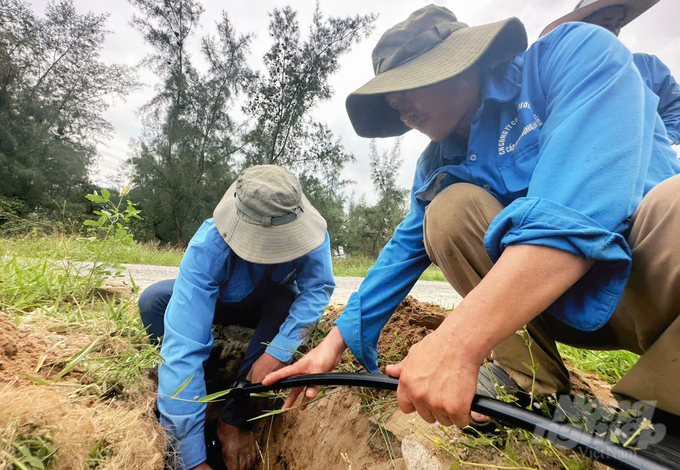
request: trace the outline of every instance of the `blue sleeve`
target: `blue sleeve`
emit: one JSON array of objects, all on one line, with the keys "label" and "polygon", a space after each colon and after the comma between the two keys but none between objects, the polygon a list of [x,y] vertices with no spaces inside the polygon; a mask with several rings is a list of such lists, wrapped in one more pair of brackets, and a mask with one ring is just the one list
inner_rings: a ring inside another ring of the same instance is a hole
[{"label": "blue sleeve", "polygon": [[[619,300],[629,276],[631,254],[624,236],[630,217],[642,198],[647,170],[650,162],[656,119],[657,98],[645,87],[632,59],[632,54],[612,35],[604,29],[590,25],[568,23],[547,36],[538,62],[540,83],[546,99],[546,119],[539,138],[538,161],[529,183],[527,196],[514,201],[493,220],[485,238],[485,246],[492,261],[497,261],[506,246],[514,244],[530,244],[554,247],[598,262],[574,287],[580,294],[563,296],[556,303],[556,312],[579,312],[583,319],[557,314],[563,321],[586,330],[594,330],[606,322]],[[597,298],[588,305],[598,305],[598,312],[585,312],[583,300],[590,295]]]},{"label": "blue sleeve", "polygon": [[352,294],[342,314],[335,323],[338,327],[345,342],[359,362],[371,372],[378,372],[377,361],[377,345],[380,333],[398,305],[406,296],[422,273],[431,263],[424,246],[423,237],[423,225],[424,211],[417,202],[414,195],[416,190],[423,185],[423,173],[419,170],[416,175],[411,195],[410,209],[405,219],[397,228],[393,236],[383,249],[373,267],[369,270],[358,291]]},{"label": "blue sleeve", "polygon": [[283,362],[288,362],[292,359],[294,352],[302,343],[306,342],[325,310],[335,287],[334,277],[333,277],[329,235],[326,233],[324,242],[312,252],[296,260],[294,264],[298,272],[296,279],[297,285],[300,292],[291,307],[288,316],[280,328],[278,333],[266,350],[267,353]]},{"label": "blue sleeve", "polygon": [[644,83],[659,97],[658,112],[666,128],[668,136],[675,145],[680,145],[680,86],[674,78],[666,65],[657,56],[639,53],[634,54],[634,61],[642,76]]},{"label": "blue sleeve", "polygon": [[189,376],[193,378],[177,398],[189,400],[206,395],[203,362],[209,357],[213,342],[211,329],[220,284],[226,274],[227,257],[231,252],[220,236],[212,221],[206,221],[191,241],[181,262],[179,275],[174,286],[173,294],[166,310],[164,325],[165,331],[161,352],[165,360],[159,369],[159,391],[158,406],[161,416],[161,423],[176,442],[180,459],[179,469],[191,468],[205,461],[206,451],[204,438],[205,404],[193,403],[169,398]]}]

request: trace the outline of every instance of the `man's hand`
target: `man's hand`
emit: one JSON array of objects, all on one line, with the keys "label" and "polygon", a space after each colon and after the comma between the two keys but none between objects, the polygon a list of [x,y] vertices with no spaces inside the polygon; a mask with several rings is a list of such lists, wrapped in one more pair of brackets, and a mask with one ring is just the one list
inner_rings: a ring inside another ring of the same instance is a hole
[{"label": "man's hand", "polygon": [[252,383],[260,383],[264,379],[266,375],[283,367],[285,363],[275,358],[267,353],[263,353],[261,357],[256,360],[248,374],[246,379]]},{"label": "man's hand", "polygon": [[475,393],[479,368],[483,360],[495,346],[540,314],[589,270],[594,262],[551,247],[527,245],[514,245],[508,247],[491,270],[434,332],[412,347],[404,361],[387,368],[387,374],[401,378],[397,394],[399,408],[406,413],[417,411],[424,420],[449,425],[454,424],[460,427],[468,424],[471,403]]},{"label": "man's hand", "polygon": [[[296,363],[278,370],[266,376],[262,383],[268,386],[286,377],[304,374],[321,373],[330,372],[339,364],[342,359],[342,355],[347,346],[342,338],[338,328],[334,327],[324,340],[315,348]],[[291,392],[283,407],[285,409],[292,407],[303,388],[295,388]],[[302,399],[303,404],[316,397],[320,389],[319,387],[308,387]]]},{"label": "man's hand", "polygon": [[398,404],[401,411],[408,414],[416,410],[424,420],[430,423],[438,422],[446,426],[455,425],[461,428],[469,424],[470,406],[476,390],[478,372],[481,361],[459,349],[456,343],[451,341],[452,333],[442,324],[435,332],[427,336],[420,342],[412,346],[407,356],[400,363],[388,366],[386,371],[390,375],[400,379],[397,395]]},{"label": "man's hand", "polygon": [[194,467],[188,470],[212,470],[212,469],[205,461],[197,466]]}]

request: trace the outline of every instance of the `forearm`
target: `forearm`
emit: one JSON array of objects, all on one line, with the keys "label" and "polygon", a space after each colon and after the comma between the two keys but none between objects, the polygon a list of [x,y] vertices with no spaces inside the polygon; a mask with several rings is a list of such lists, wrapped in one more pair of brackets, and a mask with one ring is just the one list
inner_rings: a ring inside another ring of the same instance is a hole
[{"label": "forearm", "polygon": [[460,305],[447,318],[441,326],[474,361],[481,362],[496,345],[539,315],[586,273],[595,262],[555,248],[535,245],[514,245],[506,248],[499,260],[479,284],[468,294]]}]

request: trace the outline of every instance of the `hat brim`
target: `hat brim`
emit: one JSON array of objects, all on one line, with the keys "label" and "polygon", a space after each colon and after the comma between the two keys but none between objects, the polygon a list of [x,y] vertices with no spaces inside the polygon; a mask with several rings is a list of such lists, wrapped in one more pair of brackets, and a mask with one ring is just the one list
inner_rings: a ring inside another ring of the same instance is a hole
[{"label": "hat brim", "polygon": [[542,37],[561,25],[568,22],[578,22],[583,20],[592,14],[599,10],[610,6],[623,5],[628,7],[626,18],[623,26],[628,24],[657,3],[660,0],[600,0],[594,3],[572,11],[551,23],[542,31],[539,37]]},{"label": "hat brim", "polygon": [[378,75],[346,98],[346,108],[355,132],[362,137],[389,137],[401,135],[410,130],[399,118],[399,113],[388,105],[384,98],[384,94],[421,88],[438,83],[461,74],[485,57],[490,65],[511,57],[525,50],[527,46],[526,30],[518,18],[510,18],[499,22],[479,26],[462,28],[453,32],[444,40],[428,51],[396,67]]},{"label": "hat brim", "polygon": [[259,264],[277,264],[293,261],[311,252],[323,244],[326,234],[327,225],[325,220],[309,202],[306,197],[302,195],[303,210],[294,221],[282,225],[266,227],[253,222],[250,218],[237,209],[234,194],[236,187],[235,182],[225,194],[213,213],[215,225],[222,237],[229,246],[238,256],[246,261]]}]

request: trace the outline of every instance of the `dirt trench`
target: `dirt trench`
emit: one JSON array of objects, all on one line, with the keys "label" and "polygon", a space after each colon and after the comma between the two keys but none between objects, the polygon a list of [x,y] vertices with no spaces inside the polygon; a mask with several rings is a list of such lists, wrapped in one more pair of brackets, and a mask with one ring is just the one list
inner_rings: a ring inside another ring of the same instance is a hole
[{"label": "dirt trench", "polygon": [[[267,421],[262,425],[260,443],[262,458],[259,470],[301,470],[306,469],[353,470],[372,469],[376,470],[439,469],[442,464],[448,470],[454,459],[436,447],[426,435],[436,428],[415,417],[403,415],[397,408],[395,394],[364,389],[335,388],[326,391],[326,397],[312,404],[305,410],[294,410]],[[381,370],[388,363],[399,361],[408,353],[408,349],[440,325],[448,311],[437,305],[420,302],[408,296],[399,306],[381,333],[378,348]],[[319,326],[320,331],[327,331],[332,327],[332,323],[342,312],[342,308],[334,307],[329,310]],[[361,367],[349,354],[337,370],[356,370]]]},{"label": "dirt trench", "polygon": [[[306,410],[294,410],[267,420],[261,424],[260,444],[261,460],[258,470],[390,470],[447,470],[461,468],[539,468],[543,470],[563,469],[565,461],[571,468],[604,470],[604,466],[568,453],[557,453],[544,442],[527,446],[528,435],[518,430],[503,430],[496,436],[470,436],[457,429],[428,424],[415,414],[405,415],[398,410],[395,394],[364,389],[337,388],[328,390],[326,397],[308,406]],[[400,361],[408,352],[409,348],[437,328],[449,312],[436,305],[423,303],[407,296],[382,331],[378,346],[380,369],[384,372],[384,364]],[[610,397],[608,384],[594,376],[581,376],[572,370],[572,376],[577,393],[600,398]],[[319,329],[327,332],[343,309],[331,308],[320,324]],[[347,354],[337,370],[352,371],[361,368],[351,355]]]}]

